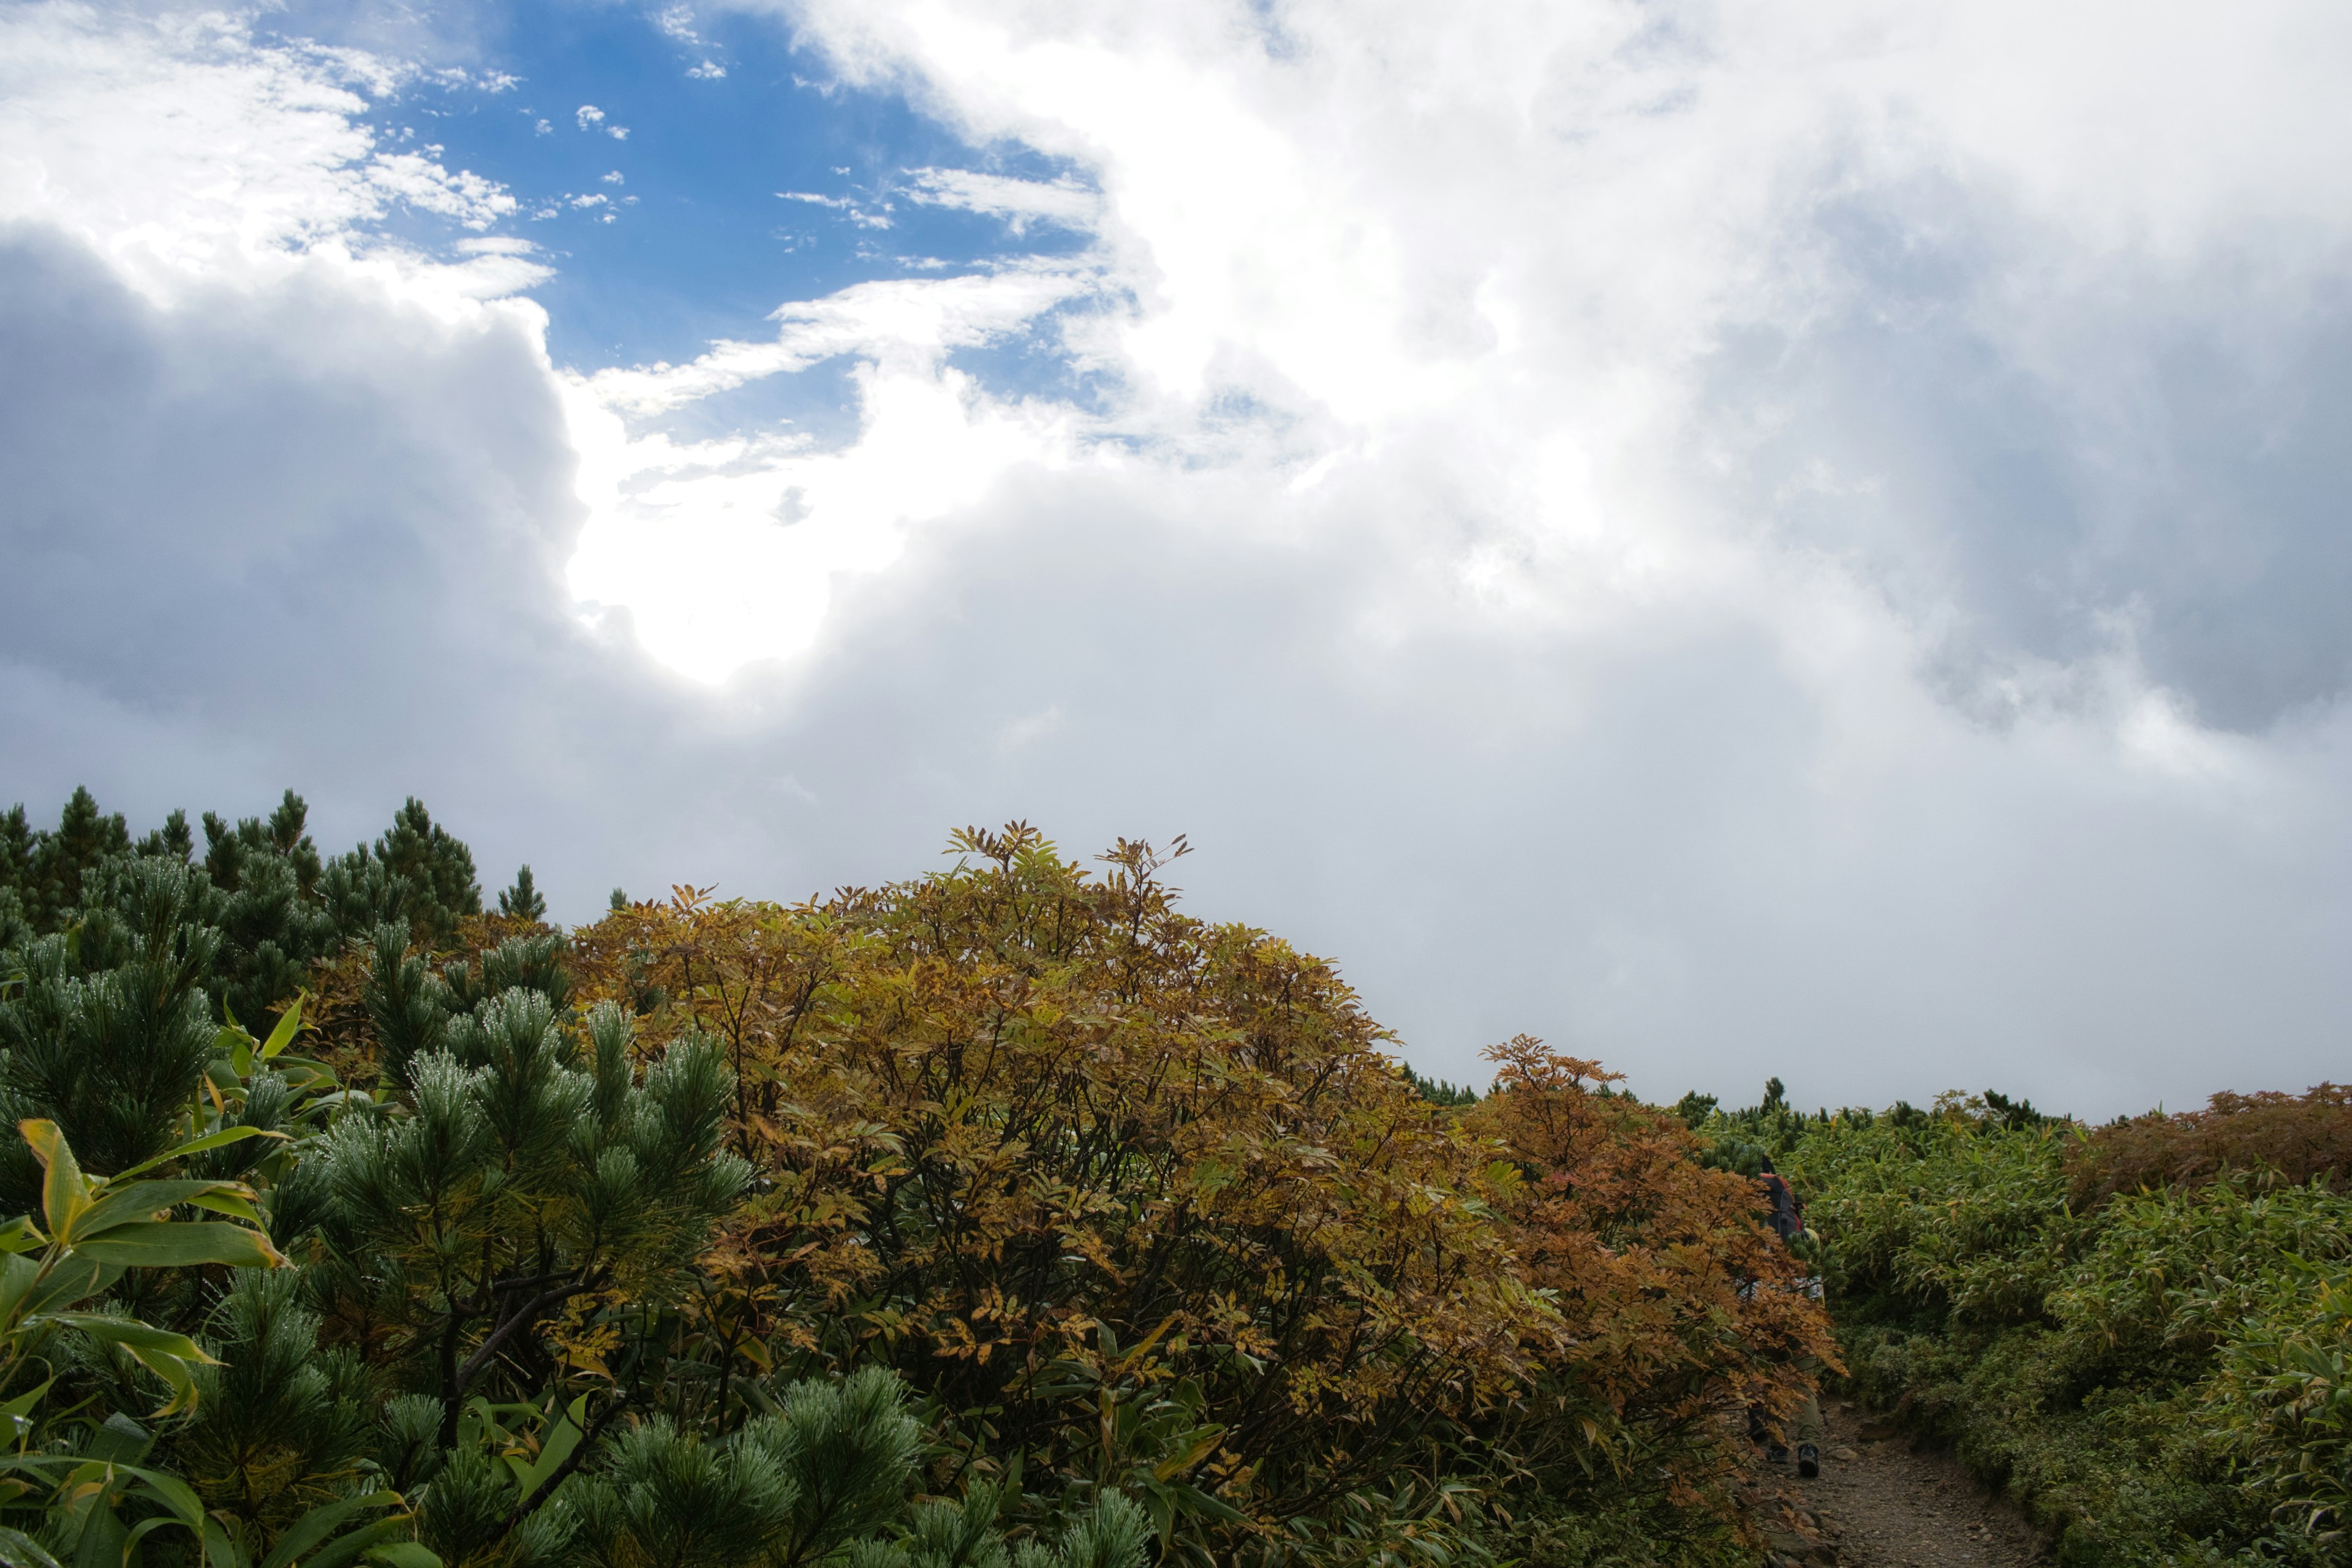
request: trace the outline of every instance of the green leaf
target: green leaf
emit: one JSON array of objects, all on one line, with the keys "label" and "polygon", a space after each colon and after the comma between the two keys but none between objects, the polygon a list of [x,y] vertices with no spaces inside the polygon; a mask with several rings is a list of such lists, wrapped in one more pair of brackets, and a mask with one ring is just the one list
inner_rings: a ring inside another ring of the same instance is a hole
[{"label": "green leaf", "polygon": [[47,1238],[34,1226],[28,1216],[20,1216],[0,1228],[0,1253],[19,1254],[46,1246]]},{"label": "green leaf", "polygon": [[520,1500],[527,1500],[569,1458],[585,1435],[584,1414],[589,1396],[583,1393],[561,1414],[550,1428],[535,1463],[519,1475]]},{"label": "green leaf", "polygon": [[85,1457],[110,1464],[133,1465],[147,1455],[154,1441],[152,1435],[125,1415],[117,1411],[89,1433],[81,1449]]},{"label": "green leaf", "polygon": [[385,1568],[443,1568],[442,1560],[428,1548],[418,1542],[394,1541],[370,1547],[362,1555],[366,1561],[383,1564]]},{"label": "green leaf", "polygon": [[261,1232],[226,1222],[139,1221],[117,1225],[87,1243],[76,1243],[75,1250],[91,1259],[130,1267],[191,1267],[213,1263],[236,1267],[281,1267],[288,1262]]},{"label": "green leaf", "polygon": [[1246,1518],[1230,1505],[1188,1483],[1178,1482],[1167,1485],[1166,1490],[1184,1505],[1187,1512],[1227,1522],[1242,1522]]},{"label": "green leaf", "polygon": [[19,1255],[0,1256],[0,1324],[13,1329],[16,1318],[26,1304],[29,1292],[40,1279],[39,1266],[31,1259]]},{"label": "green leaf", "polygon": [[115,1471],[143,1484],[144,1495],[160,1502],[169,1510],[176,1521],[200,1536],[207,1517],[195,1494],[184,1481],[168,1473],[128,1465],[115,1465]]},{"label": "green leaf", "polygon": [[263,1137],[289,1141],[288,1135],[282,1132],[245,1126],[226,1128],[198,1137],[121,1173],[110,1179],[118,1182],[137,1175],[175,1159],[257,1137]]},{"label": "green leaf", "polygon": [[44,1214],[51,1236],[62,1237],[68,1234],[73,1221],[89,1204],[86,1184],[71,1149],[54,1121],[34,1118],[20,1121],[19,1131],[45,1169]]},{"label": "green leaf", "polygon": [[266,1223],[251,1197],[239,1195],[234,1191],[224,1190],[189,1199],[190,1205],[246,1221],[255,1227],[264,1227]]},{"label": "green leaf", "polygon": [[397,1492],[382,1490],[314,1507],[280,1536],[273,1551],[263,1561],[259,1568],[282,1568],[333,1536],[346,1520],[366,1509],[398,1506],[403,1500]]},{"label": "green leaf", "polygon": [[404,1513],[373,1521],[329,1542],[311,1554],[302,1564],[302,1568],[339,1568],[374,1549],[401,1543],[399,1538],[413,1532],[413,1522]]},{"label": "green leaf", "polygon": [[7,1564],[9,1568],[61,1568],[56,1558],[32,1538],[13,1528],[0,1525],[0,1563]]},{"label": "green leaf", "polygon": [[[65,1309],[102,1292],[120,1278],[121,1270],[96,1260],[69,1254],[50,1263],[46,1278],[37,1278],[23,1304],[24,1310],[36,1314]],[[24,1262],[31,1268],[30,1259],[10,1259]]]},{"label": "green leaf", "polygon": [[210,1180],[184,1179],[164,1181],[134,1181],[120,1185],[109,1184],[101,1196],[79,1218],[72,1244],[78,1247],[84,1242],[127,1222],[146,1220],[174,1206],[197,1200],[217,1189],[227,1188],[232,1194],[249,1191],[238,1184]]},{"label": "green leaf", "polygon": [[95,1338],[194,1363],[218,1364],[188,1336],[131,1320],[97,1313],[57,1313],[38,1321],[75,1328]]},{"label": "green leaf", "polygon": [[54,1373],[49,1378],[27,1392],[0,1405],[0,1417],[22,1417],[29,1415],[56,1381]]},{"label": "green leaf", "polygon": [[259,1051],[261,1058],[267,1060],[274,1058],[292,1041],[300,1026],[302,998],[299,994],[281,1016]]},{"label": "green leaf", "polygon": [[120,1345],[171,1387],[173,1396],[153,1415],[160,1418],[194,1408],[197,1396],[189,1368],[193,1363],[219,1364],[188,1337],[131,1320],[90,1313],[62,1313],[27,1321],[29,1326],[52,1324],[78,1329],[92,1339]]}]

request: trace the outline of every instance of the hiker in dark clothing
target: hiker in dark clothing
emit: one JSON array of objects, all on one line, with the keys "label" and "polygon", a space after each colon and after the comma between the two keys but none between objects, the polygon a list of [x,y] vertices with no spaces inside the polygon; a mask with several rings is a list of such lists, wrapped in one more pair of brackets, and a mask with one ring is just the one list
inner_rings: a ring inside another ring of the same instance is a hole
[{"label": "hiker in dark clothing", "polygon": [[[1761,1161],[1759,1177],[1773,1210],[1769,1223],[1785,1242],[1793,1245],[1804,1232],[1803,1205],[1787,1182],[1775,1172],[1769,1156]],[[1810,1479],[1819,1475],[1819,1447],[1824,1430],[1816,1391],[1809,1387],[1802,1404],[1795,1413],[1796,1458],[1799,1476]],[[1749,1415],[1750,1438],[1767,1445],[1768,1459],[1773,1464],[1787,1463],[1789,1451],[1770,1432],[1762,1406],[1751,1406]],[[1803,1282],[1807,1292],[1819,1300],[1823,1285],[1817,1275]]]}]

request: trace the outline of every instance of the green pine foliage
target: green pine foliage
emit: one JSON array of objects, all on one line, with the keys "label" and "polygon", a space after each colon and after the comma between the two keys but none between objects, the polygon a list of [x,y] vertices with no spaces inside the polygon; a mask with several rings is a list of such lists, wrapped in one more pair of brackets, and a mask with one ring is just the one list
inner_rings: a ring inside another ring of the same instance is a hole
[{"label": "green pine foliage", "polygon": [[320,894],[340,931],[358,932],[388,921],[405,921],[418,941],[446,946],[453,940],[462,921],[482,911],[481,894],[470,849],[436,823],[421,802],[410,796],[396,815],[393,826],[372,847],[363,845],[327,864],[320,879]]},{"label": "green pine foliage", "polygon": [[1475,1089],[1465,1085],[1456,1085],[1447,1080],[1430,1079],[1420,1074],[1408,1064],[1402,1064],[1400,1068],[1403,1079],[1423,1099],[1434,1105],[1450,1108],[1465,1108],[1476,1104],[1480,1098]]},{"label": "green pine foliage", "polygon": [[547,908],[545,899],[537,891],[531,868],[525,863],[519,869],[515,882],[509,889],[501,891],[499,898],[499,912],[503,917],[527,922],[544,922]]},{"label": "green pine foliage", "polygon": [[[556,1563],[714,1568],[1141,1568],[1153,1533],[1143,1513],[1116,1490],[1029,1502],[1008,1526],[994,1486],[923,1503],[938,1438],[904,1383],[886,1370],[802,1382],[738,1367],[692,1308],[718,1227],[751,1195],[752,1171],[721,1143],[737,1082],[717,1044],[695,1033],[647,1045],[623,1007],[575,1004],[567,950],[526,867],[485,921],[470,851],[411,799],[375,844],[324,858],[291,792],[268,817],[202,817],[202,848],[183,813],[137,840],[81,790],[53,829],[34,829],[21,806],[0,824],[0,1107],[26,1135],[0,1142],[0,1205],[25,1217],[0,1231],[0,1405],[17,1442],[0,1460],[0,1563],[213,1568],[552,1568]],[[305,1006],[341,1020],[321,1034]]]}]

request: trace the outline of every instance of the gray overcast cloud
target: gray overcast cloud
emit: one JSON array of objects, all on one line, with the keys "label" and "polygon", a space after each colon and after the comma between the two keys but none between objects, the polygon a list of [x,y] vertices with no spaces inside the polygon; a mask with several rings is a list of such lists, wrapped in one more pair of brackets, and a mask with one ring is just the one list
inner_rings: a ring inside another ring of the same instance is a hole
[{"label": "gray overcast cloud", "polygon": [[[1423,1069],[1470,1078],[1479,1046],[1523,1029],[1605,1058],[1645,1094],[1752,1096],[1773,1072],[1808,1106],[1995,1088],[2095,1115],[2339,1077],[2352,997],[2352,13],[2325,4],[2014,5],[1178,5],[862,2],[712,9],[720,23],[790,35],[813,78],[906,100],[971,149],[971,174],[908,169],[898,207],[798,204],[880,258],[865,282],[795,291],[688,363],[578,366],[551,360],[545,292],[618,195],[539,221],[520,174],[385,131],[432,69],[503,69],[495,41],[313,6],[314,46],[193,12],[26,5],[0,14],[0,793],[47,815],[78,782],[145,826],[175,805],[250,814],[294,784],[331,846],[373,836],[411,792],[472,843],[491,883],[530,860],[565,919],[681,880],[781,898],[926,868],[952,826],[1025,816],[1072,850],[1189,832],[1191,903],[1334,956]],[[724,415],[726,395],[848,371],[855,423],[835,441]],[[1002,228],[982,261],[930,268],[887,249],[922,201]],[[634,144],[575,121],[606,163],[693,127],[600,98]]]}]

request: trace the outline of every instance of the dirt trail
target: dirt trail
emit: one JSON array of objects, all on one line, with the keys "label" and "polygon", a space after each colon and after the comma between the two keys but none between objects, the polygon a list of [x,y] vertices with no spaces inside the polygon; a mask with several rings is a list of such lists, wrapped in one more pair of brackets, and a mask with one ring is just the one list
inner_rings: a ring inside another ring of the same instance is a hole
[{"label": "dirt trail", "polygon": [[2032,1530],[2014,1509],[1991,1494],[1947,1457],[1914,1452],[1906,1438],[1886,1426],[1872,1424],[1861,1411],[1825,1400],[1822,1475],[1812,1481],[1796,1479],[1792,1466],[1782,1470],[1781,1496],[1796,1511],[1801,1529],[1776,1528],[1768,1534],[1770,1563],[1835,1563],[1841,1568],[2023,1568],[2048,1561]]}]

